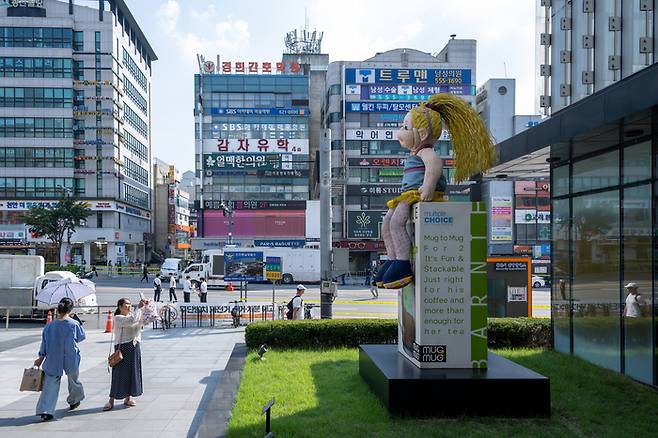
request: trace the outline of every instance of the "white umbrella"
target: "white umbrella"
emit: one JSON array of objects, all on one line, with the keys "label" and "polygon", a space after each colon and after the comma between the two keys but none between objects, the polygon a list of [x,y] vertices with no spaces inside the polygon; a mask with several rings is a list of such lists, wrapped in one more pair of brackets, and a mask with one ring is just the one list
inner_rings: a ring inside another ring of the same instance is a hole
[{"label": "white umbrella", "polygon": [[64,279],[49,283],[39,292],[36,298],[39,301],[49,305],[57,304],[62,298],[67,297],[71,299],[75,302],[84,297],[95,294],[95,284],[91,281],[85,279],[73,278]]}]

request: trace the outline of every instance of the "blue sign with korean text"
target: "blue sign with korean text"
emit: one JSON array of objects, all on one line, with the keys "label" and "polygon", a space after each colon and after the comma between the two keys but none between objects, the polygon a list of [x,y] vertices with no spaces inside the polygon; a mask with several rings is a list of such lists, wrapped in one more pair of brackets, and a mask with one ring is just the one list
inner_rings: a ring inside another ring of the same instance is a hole
[{"label": "blue sign with korean text", "polygon": [[471,69],[421,69],[417,68],[407,69],[390,69],[346,68],[345,75],[346,84],[381,84],[392,83],[397,84],[440,85],[454,85],[471,84]]},{"label": "blue sign with korean text", "polygon": [[296,116],[306,116],[310,115],[310,110],[307,108],[211,108],[211,115],[263,115]]},{"label": "blue sign with korean text", "polygon": [[346,102],[346,112],[367,112],[371,113],[384,112],[409,112],[413,107],[417,106],[417,102]]},{"label": "blue sign with korean text", "polygon": [[264,267],[263,252],[224,252],[224,264],[225,268],[224,281],[264,281]]},{"label": "blue sign with korean text", "polygon": [[390,85],[360,85],[360,95],[361,99],[379,100],[401,100],[426,101],[431,95],[439,93],[448,93],[456,95],[476,95],[475,85],[431,85],[427,86],[423,85],[412,85],[392,84]]}]

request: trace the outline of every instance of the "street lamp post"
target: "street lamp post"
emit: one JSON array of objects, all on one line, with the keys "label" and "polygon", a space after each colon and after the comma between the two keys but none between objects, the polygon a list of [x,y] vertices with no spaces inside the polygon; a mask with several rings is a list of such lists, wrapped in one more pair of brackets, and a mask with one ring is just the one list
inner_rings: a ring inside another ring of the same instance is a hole
[{"label": "street lamp post", "polygon": [[225,217],[228,217],[229,221],[228,222],[227,245],[232,245],[232,230],[233,222],[232,218],[233,214],[233,208],[229,205],[223,201],[220,204],[220,208],[221,208]]}]

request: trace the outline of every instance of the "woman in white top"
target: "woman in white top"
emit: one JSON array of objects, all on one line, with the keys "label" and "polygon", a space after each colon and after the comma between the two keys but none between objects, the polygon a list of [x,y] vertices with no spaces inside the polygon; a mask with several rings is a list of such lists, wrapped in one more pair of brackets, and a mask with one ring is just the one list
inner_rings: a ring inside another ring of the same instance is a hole
[{"label": "woman in white top", "polygon": [[142,314],[141,308],[146,304],[146,300],[140,300],[138,307],[133,313],[130,301],[126,297],[118,300],[117,307],[115,311],[113,333],[115,351],[121,350],[123,358],[117,365],[112,368],[112,377],[109,402],[103,407],[104,412],[113,409],[115,399],[124,399],[124,405],[131,407],[136,405],[135,401],[130,398],[139,396],[143,393],[140,343],[142,326],[141,320]]}]

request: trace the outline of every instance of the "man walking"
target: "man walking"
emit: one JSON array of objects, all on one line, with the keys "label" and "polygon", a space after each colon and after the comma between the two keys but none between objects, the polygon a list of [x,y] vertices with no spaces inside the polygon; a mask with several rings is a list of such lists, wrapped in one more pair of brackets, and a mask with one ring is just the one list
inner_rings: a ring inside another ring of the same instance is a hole
[{"label": "man walking", "polygon": [[185,304],[190,302],[190,297],[192,286],[190,278],[190,276],[186,276],[186,277],[183,283],[183,288],[184,300]]},{"label": "man walking", "polygon": [[142,268],[143,266],[143,275],[140,281],[140,283],[145,280],[148,284],[148,268],[146,263],[143,263]]},{"label": "man walking", "polygon": [[160,296],[162,288],[162,284],[161,280],[157,274],[154,279],[154,301],[157,302],[161,302],[160,300]]},{"label": "man walking", "polygon": [[303,295],[306,289],[305,285],[299,284],[296,290],[296,296],[292,300],[292,320],[301,320],[304,318],[303,305],[302,295]]},{"label": "man walking", "polygon": [[626,297],[623,315],[629,318],[637,318],[642,316],[641,306],[645,305],[645,301],[642,296],[638,292],[638,287],[637,283],[631,282],[626,285],[625,287],[628,293]]},{"label": "man walking", "polygon": [[170,271],[169,276],[169,301],[171,302],[173,296],[173,302],[177,302],[176,289],[176,279],[174,275]]},{"label": "man walking", "polygon": [[202,277],[200,280],[200,301],[203,303],[207,303],[207,284],[205,278]]}]

